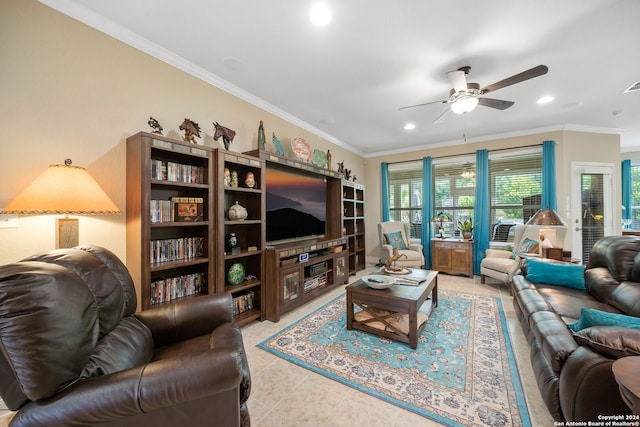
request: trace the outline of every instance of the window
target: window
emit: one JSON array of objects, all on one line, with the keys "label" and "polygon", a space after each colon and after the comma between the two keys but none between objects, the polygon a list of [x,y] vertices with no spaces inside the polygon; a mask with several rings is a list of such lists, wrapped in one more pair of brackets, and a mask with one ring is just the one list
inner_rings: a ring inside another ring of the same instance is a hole
[{"label": "window", "polygon": [[632,224],[626,228],[640,231],[640,164],[632,164],[631,169],[631,212]]},{"label": "window", "polygon": [[421,211],[422,207],[422,163],[413,162],[403,164],[391,165],[389,169],[389,196],[390,220],[407,223],[411,224],[411,238],[420,238],[421,234],[422,220],[422,215]]},{"label": "window", "polygon": [[[415,162],[389,165],[389,203],[391,220],[411,224],[411,238],[420,238],[422,225],[434,220],[433,235],[439,235],[440,221],[435,221],[435,217],[442,213],[447,218],[442,222],[443,230],[443,237],[460,237],[456,227],[459,221],[470,219],[475,223],[474,213],[476,180],[475,173],[475,164],[468,159],[450,158],[433,161],[433,186],[432,190],[434,211],[429,218],[422,218],[422,162]],[[512,242],[514,225],[526,223],[541,207],[542,179],[542,147],[525,150],[493,152],[489,154],[490,212],[490,224],[481,224],[477,226],[490,227],[489,233],[491,242]],[[635,178],[633,204],[637,210],[635,216],[640,227],[640,166],[631,172]]]},{"label": "window", "polygon": [[[439,161],[435,163],[433,168],[434,184],[433,192],[434,196],[434,217],[442,212],[451,220],[442,222],[444,237],[452,237],[456,235],[457,225],[458,221],[471,218],[473,217],[475,198],[475,176],[465,178],[462,175],[465,170],[465,164],[468,170],[470,165],[473,172],[475,172],[475,167],[466,161],[457,160],[450,161]],[[434,234],[439,236],[439,221],[434,228]]]},{"label": "window", "polygon": [[513,242],[513,228],[518,224],[526,223],[541,207],[542,179],[542,148],[525,152],[495,153],[489,155],[490,185],[490,241],[495,242]]}]

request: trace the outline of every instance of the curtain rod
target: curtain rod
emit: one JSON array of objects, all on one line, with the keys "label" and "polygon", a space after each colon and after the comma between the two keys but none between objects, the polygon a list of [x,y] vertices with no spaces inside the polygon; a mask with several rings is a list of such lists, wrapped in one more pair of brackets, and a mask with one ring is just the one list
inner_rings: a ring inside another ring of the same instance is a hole
[{"label": "curtain rod", "polygon": [[[538,143],[540,144],[535,144],[519,146],[514,147],[502,148],[491,150],[487,150],[491,153],[492,152],[506,151],[509,150],[527,148],[541,146],[544,144]],[[463,156],[474,155],[475,151],[473,152],[463,153],[452,155],[443,155],[445,156],[432,157],[432,159],[437,159],[457,157]],[[422,158],[415,159],[393,162],[387,164],[391,165],[406,163],[417,162],[422,160]]]}]

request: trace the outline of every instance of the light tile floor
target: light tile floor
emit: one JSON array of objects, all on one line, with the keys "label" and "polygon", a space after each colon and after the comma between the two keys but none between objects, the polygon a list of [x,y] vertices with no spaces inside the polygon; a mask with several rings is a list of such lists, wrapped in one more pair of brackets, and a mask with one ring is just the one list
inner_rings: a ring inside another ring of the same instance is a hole
[{"label": "light tile floor", "polygon": [[[244,327],[242,331],[252,376],[252,390],[248,405],[253,427],[313,426],[330,427],[345,426],[357,427],[426,426],[439,426],[440,424],[341,384],[288,362],[256,347],[258,343],[344,292],[344,286],[340,286],[330,292],[283,316],[278,323],[267,321],[253,323]],[[553,420],[541,399],[529,359],[529,348],[514,311],[512,299],[505,285],[497,283],[480,284],[479,275],[473,279],[439,274],[439,288],[481,295],[494,296],[501,298],[515,355],[533,426],[554,426]],[[364,273],[352,277],[351,282]]]}]

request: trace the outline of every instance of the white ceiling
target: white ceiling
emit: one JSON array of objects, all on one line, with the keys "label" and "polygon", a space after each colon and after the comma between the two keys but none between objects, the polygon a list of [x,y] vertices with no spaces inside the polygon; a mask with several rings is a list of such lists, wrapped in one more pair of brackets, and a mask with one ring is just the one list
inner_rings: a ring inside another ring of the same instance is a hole
[{"label": "white ceiling", "polygon": [[[534,1],[476,0],[437,1],[433,0],[325,0],[334,19],[325,27],[314,27],[307,19],[313,0],[109,0],[40,0],[46,4],[284,118],[361,155],[369,156],[460,143],[464,134],[469,141],[558,129],[621,133],[622,151],[640,149],[640,92],[622,93],[640,79],[639,28],[640,0],[538,0]],[[451,115],[443,124],[431,124],[448,106],[439,104],[399,111],[399,107],[447,98],[450,85],[444,73],[466,65],[473,67],[467,79],[483,87],[540,64],[549,66],[549,74],[488,94],[493,98],[515,101],[515,105],[503,111],[481,106],[467,115]],[[535,103],[543,95],[554,95],[556,101],[542,106]],[[410,121],[417,126],[412,132],[402,129]]]}]

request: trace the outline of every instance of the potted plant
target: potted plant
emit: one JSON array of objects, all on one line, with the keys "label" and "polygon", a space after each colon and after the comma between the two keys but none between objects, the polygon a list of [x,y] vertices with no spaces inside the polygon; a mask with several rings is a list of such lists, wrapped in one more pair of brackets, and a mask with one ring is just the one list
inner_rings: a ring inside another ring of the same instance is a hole
[{"label": "potted plant", "polygon": [[463,220],[459,221],[458,222],[458,228],[462,234],[464,239],[468,240],[472,238],[472,234],[474,227],[474,225],[471,218]]}]

